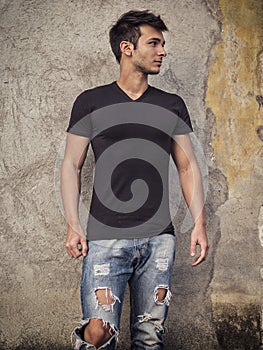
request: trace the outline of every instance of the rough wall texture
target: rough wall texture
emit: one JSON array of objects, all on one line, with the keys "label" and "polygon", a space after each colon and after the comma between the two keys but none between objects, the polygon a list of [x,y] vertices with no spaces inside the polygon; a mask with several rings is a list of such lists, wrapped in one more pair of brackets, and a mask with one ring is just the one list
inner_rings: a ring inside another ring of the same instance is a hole
[{"label": "rough wall texture", "polygon": [[[263,160],[261,131],[263,122],[262,110],[256,101],[256,96],[263,94],[263,1],[244,0],[242,1],[220,1],[220,8],[222,12],[222,38],[215,47],[213,53],[214,62],[210,68],[206,98],[206,105],[212,109],[215,120],[212,133],[212,142],[215,160],[215,166],[220,169],[226,178],[229,194],[229,198],[218,210],[216,214],[220,217],[220,229],[221,235],[214,261],[214,273],[211,285],[214,318],[217,324],[217,332],[219,343],[227,349],[231,349],[235,346],[249,349],[258,347],[257,338],[260,338],[260,315],[262,304],[262,217],[263,176],[262,169]],[[223,334],[228,326],[230,336],[227,340]],[[250,324],[252,319],[254,326]],[[250,334],[249,329],[254,331]]]},{"label": "rough wall texture", "polygon": [[[173,300],[168,321],[169,334],[166,338],[166,349],[258,349],[260,345],[263,270],[262,261],[263,236],[262,183],[262,125],[263,107],[259,110],[255,95],[263,95],[263,3],[258,0],[239,0],[131,1],[37,0],[0,1],[1,45],[1,132],[1,217],[1,349],[70,349],[70,333],[81,317],[79,301],[79,285],[81,262],[69,260],[64,248],[65,224],[56,195],[57,188],[54,184],[58,171],[68,118],[74,98],[84,89],[112,81],[118,76],[118,67],[110,51],[107,34],[110,26],[121,13],[132,8],[149,8],[163,17],[171,31],[166,34],[168,54],[160,75],[150,80],[151,84],[182,95],[188,105],[199,142],[202,146],[209,171],[206,209],[208,218],[208,231],[211,247],[207,261],[198,268],[191,269],[189,254],[189,232],[182,232],[178,223],[185,215],[182,208],[175,223],[178,233],[178,252],[174,271]],[[118,349],[128,349],[128,302],[124,306],[122,329]],[[89,158],[85,166],[90,172],[92,164]],[[89,185],[84,191],[90,193]]]}]

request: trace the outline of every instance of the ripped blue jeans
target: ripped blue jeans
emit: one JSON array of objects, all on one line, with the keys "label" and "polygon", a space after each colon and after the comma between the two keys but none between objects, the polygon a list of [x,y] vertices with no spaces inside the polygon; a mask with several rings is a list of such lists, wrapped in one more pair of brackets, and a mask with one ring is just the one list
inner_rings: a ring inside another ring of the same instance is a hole
[{"label": "ripped blue jeans", "polygon": [[[81,289],[81,298],[83,315],[82,326],[74,330],[76,341],[75,349],[97,349],[94,345],[87,343],[83,338],[83,329],[93,318],[102,320],[104,325],[110,326],[110,339],[98,349],[111,350],[115,349],[116,341],[119,334],[121,312],[125,289],[128,282],[130,289],[131,316],[130,314],[131,349],[136,350],[159,350],[163,349],[162,337],[166,329],[164,325],[171,296],[171,277],[175,254],[175,236],[167,233],[149,238],[126,240],[112,240],[90,241],[88,253],[83,262]],[[103,305],[95,293],[99,290],[104,290],[111,302]],[[158,293],[162,290],[164,298],[160,299]]]}]

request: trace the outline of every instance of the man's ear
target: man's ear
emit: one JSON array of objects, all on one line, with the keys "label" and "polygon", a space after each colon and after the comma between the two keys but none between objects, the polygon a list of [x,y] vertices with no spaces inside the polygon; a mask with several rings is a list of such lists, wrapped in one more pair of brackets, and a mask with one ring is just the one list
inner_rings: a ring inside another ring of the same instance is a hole
[{"label": "man's ear", "polygon": [[131,56],[132,54],[133,48],[134,50],[134,46],[131,42],[127,41],[121,41],[120,46],[121,53],[127,56]]}]

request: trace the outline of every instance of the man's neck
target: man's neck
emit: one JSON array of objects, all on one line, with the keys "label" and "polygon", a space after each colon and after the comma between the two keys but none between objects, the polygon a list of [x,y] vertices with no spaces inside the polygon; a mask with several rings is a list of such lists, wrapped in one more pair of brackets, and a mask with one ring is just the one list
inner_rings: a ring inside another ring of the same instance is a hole
[{"label": "man's neck", "polygon": [[137,99],[145,92],[148,87],[148,75],[136,72],[128,74],[124,74],[124,72],[121,72],[120,76],[117,82],[118,86],[132,99]]}]

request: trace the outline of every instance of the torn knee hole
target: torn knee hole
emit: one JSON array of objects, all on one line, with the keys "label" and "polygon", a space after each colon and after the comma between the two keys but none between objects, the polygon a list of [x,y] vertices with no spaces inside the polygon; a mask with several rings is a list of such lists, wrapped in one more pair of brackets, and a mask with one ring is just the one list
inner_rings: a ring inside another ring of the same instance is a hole
[{"label": "torn knee hole", "polygon": [[82,331],[82,335],[81,339],[82,339],[87,342],[96,346],[96,348],[99,348],[105,343],[109,344],[112,339],[113,335],[117,339],[119,332],[113,324],[111,324],[103,319],[99,318],[91,318],[88,322],[83,325]]},{"label": "torn knee hole", "polygon": [[157,301],[162,302],[163,302],[167,294],[167,289],[163,288],[158,288],[157,291],[156,295]]},{"label": "torn knee hole", "polygon": [[97,289],[95,292],[98,302],[103,305],[109,305],[113,303],[114,301],[113,295],[112,294],[110,288],[106,288],[104,289]]},{"label": "torn knee hole", "polygon": [[[103,333],[107,334],[107,331],[111,336],[114,329],[114,327],[110,325],[110,323],[102,319],[98,318],[91,318],[89,322],[84,329],[85,331],[85,328],[89,328],[94,329],[94,326],[98,332],[98,330],[103,330]],[[91,331],[94,332],[94,330]]]},{"label": "torn knee hole", "polygon": [[168,286],[159,286],[155,288],[155,295],[154,297],[156,304],[163,305],[161,304],[165,304],[168,306],[172,295],[170,291]]},{"label": "torn knee hole", "polygon": [[97,300],[97,308],[100,304],[105,311],[113,311],[113,307],[116,302],[116,301],[120,302],[120,299],[112,293],[110,288],[106,288],[106,287],[104,288],[97,288],[95,291],[96,298]]}]

